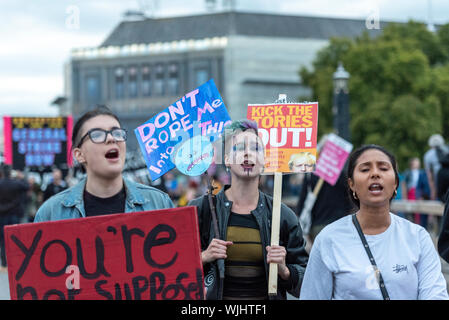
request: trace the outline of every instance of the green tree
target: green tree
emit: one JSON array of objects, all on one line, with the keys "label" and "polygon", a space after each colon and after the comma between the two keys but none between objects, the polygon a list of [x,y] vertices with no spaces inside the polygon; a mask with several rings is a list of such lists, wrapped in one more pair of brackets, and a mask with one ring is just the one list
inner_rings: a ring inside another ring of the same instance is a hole
[{"label": "green tree", "polygon": [[302,67],[300,74],[302,81],[312,89],[312,95],[309,99],[319,101],[319,135],[333,130],[332,109],[333,89],[332,76],[336,69],[338,62],[342,61],[345,68],[351,75],[349,83],[351,124],[350,125],[352,141],[356,147],[362,144],[375,143],[382,145],[392,150],[398,158],[402,170],[406,168],[408,159],[413,156],[422,156],[427,149],[427,138],[434,133],[443,133],[449,139],[449,46],[445,41],[449,40],[449,26],[442,26],[437,34],[429,32],[424,24],[411,21],[405,24],[389,24],[378,37],[374,38],[365,34],[353,40],[344,38],[331,39],[329,45],[318,53],[313,63],[313,71]]}]

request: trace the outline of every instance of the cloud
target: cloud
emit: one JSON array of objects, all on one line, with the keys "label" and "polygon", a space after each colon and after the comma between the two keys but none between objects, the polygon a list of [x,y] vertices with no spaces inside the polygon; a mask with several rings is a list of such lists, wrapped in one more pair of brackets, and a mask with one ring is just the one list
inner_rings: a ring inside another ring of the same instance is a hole
[{"label": "cloud", "polygon": [[51,101],[60,93],[62,92],[63,84],[58,76],[43,76],[32,75],[28,76],[0,76],[0,82],[2,85],[0,88],[0,115],[23,115],[28,114],[41,115],[39,114],[53,115],[57,115],[57,109],[50,106]]},{"label": "cloud", "polygon": [[[63,64],[69,59],[71,49],[98,46],[120,22],[124,11],[139,8],[139,4],[152,2],[143,0],[41,0],[37,1],[23,0],[2,0],[0,37],[2,44],[0,48],[0,116],[6,112],[55,112],[55,108],[48,106],[56,96],[63,94]],[[273,12],[289,14],[355,18],[362,19],[370,14],[374,9],[379,9],[380,20],[404,21],[411,18],[423,21],[427,20],[427,1],[349,0],[330,1],[316,0],[238,0],[236,9],[244,11]],[[184,15],[197,14],[206,12],[204,0],[176,0],[164,1],[160,0],[156,16]],[[432,10],[435,23],[448,23],[449,2],[445,0],[432,0]],[[217,0],[217,10],[221,10],[222,0]],[[79,23],[78,27],[73,27],[75,22]]]},{"label": "cloud", "polygon": [[[308,15],[316,16],[337,17],[359,19],[364,19],[374,12],[378,12],[380,20],[404,22],[412,19],[424,22],[427,22],[428,14],[428,1],[407,1],[403,0],[399,1],[383,0],[361,0],[357,1],[349,0],[330,1],[326,0],[304,0],[300,1],[292,0],[284,0],[279,2],[279,11],[285,13]],[[431,3],[432,14],[434,22],[443,24],[448,22],[449,3],[445,0],[433,0]]]}]

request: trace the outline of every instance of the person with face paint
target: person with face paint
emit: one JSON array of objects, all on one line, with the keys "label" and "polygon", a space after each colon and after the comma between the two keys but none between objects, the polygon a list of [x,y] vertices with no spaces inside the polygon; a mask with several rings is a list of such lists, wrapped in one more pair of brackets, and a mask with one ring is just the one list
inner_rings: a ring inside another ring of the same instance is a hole
[{"label": "person with face paint", "polygon": [[72,150],[74,158],[82,167],[86,173],[86,177],[81,180],[78,184],[50,198],[41,206],[36,214],[34,222],[50,221],[108,214],[145,211],[175,207],[167,194],[155,188],[143,185],[123,178],[122,173],[125,164],[127,132],[121,125],[118,117],[106,107],[101,106],[96,109],[88,112],[81,116],[74,126],[72,138]]},{"label": "person with face paint", "polygon": [[449,299],[446,282],[441,270],[441,263],[430,235],[424,228],[390,212],[390,203],[395,196],[399,181],[395,157],[381,146],[367,145],[359,148],[352,153],[349,159],[347,172],[350,197],[358,209],[356,213],[342,218],[325,227],[317,236],[311,251],[301,293],[300,299],[309,300],[351,299],[366,300],[382,299],[387,300],[424,300]]},{"label": "person with face paint", "polygon": [[[222,138],[224,153],[224,164],[231,177],[231,184],[224,186],[216,196],[216,210],[219,234],[214,234],[207,196],[199,197],[188,204],[197,206],[199,221],[205,282],[207,289],[207,299],[268,299],[268,285],[269,263],[278,263],[278,293],[275,299],[286,299],[286,291],[298,298],[304,272],[308,258],[301,228],[294,212],[282,203],[281,210],[280,241],[278,246],[270,246],[272,205],[273,199],[259,190],[259,180],[264,168],[264,146],[258,135],[257,123],[249,120],[233,121],[224,129]],[[222,287],[218,280],[217,259],[225,259],[225,275]]]}]

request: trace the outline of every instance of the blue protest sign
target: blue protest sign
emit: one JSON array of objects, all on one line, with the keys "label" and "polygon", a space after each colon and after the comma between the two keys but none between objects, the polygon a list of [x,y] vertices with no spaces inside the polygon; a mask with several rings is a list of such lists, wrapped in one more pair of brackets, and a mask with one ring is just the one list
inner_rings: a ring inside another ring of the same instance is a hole
[{"label": "blue protest sign", "polygon": [[138,127],[134,130],[149,171],[151,179],[154,181],[176,166],[172,161],[172,155],[177,145],[185,142],[189,139],[195,136],[200,135],[208,138],[210,142],[217,140],[226,124],[231,121],[223,101],[212,79],[194,90],[188,93],[180,99]]}]

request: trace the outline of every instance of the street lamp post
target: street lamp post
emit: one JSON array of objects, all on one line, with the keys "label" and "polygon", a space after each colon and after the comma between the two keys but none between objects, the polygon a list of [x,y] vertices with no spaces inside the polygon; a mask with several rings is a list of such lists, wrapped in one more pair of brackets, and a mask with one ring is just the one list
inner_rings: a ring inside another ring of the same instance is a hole
[{"label": "street lamp post", "polygon": [[349,125],[350,121],[349,108],[349,98],[348,83],[350,76],[348,72],[344,68],[340,61],[335,73],[334,71],[333,78],[334,89],[333,94],[333,119],[334,129],[337,135],[350,142],[351,140]]}]

